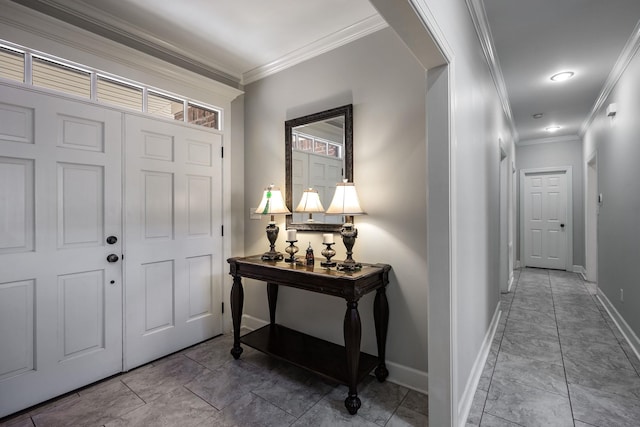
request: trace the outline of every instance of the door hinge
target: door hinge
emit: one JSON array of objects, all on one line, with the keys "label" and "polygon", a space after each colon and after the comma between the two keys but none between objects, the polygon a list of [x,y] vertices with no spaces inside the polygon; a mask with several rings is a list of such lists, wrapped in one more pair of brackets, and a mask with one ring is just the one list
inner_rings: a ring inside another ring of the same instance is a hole
[{"label": "door hinge", "polygon": [[221,225],[221,236],[225,237],[224,236],[224,225]]},{"label": "door hinge", "polygon": [[224,314],[224,302],[222,302],[221,304],[222,308],[221,306],[222,311],[222,314]]},{"label": "door hinge", "polygon": [[221,147],[221,158],[224,158],[224,147]]}]

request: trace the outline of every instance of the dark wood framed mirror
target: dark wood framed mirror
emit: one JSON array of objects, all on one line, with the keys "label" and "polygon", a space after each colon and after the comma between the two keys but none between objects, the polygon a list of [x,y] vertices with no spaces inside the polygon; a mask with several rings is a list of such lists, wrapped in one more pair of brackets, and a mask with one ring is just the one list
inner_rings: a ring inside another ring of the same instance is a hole
[{"label": "dark wood framed mirror", "polygon": [[343,106],[285,121],[285,153],[286,183],[285,194],[286,204],[292,214],[286,216],[286,227],[304,231],[339,232],[344,221],[344,216],[328,216],[321,213],[306,213],[296,212],[304,192],[310,188],[317,193],[324,209],[328,208],[335,191],[335,185],[344,179],[353,182],[353,105],[349,104]]}]

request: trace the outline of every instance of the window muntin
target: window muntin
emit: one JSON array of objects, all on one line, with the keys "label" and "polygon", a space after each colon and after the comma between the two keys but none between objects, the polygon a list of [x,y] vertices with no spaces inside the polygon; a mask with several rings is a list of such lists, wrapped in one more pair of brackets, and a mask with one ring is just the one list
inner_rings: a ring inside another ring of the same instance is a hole
[{"label": "window muntin", "polygon": [[317,154],[340,159],[343,155],[342,145],[329,140],[298,132],[293,132],[292,137],[293,136],[292,147],[295,150]]},{"label": "window muntin", "polygon": [[[148,113],[154,115],[205,127],[221,130],[223,110],[188,100],[177,95],[170,95],[144,85],[114,76],[107,75],[75,63],[38,52],[34,52],[27,48],[0,40],[0,78],[9,79],[87,98],[110,104]],[[184,117],[185,105],[187,110],[187,117]],[[32,81],[25,81],[30,74]]]},{"label": "window muntin", "polygon": [[184,111],[184,100],[173,98],[169,96],[154,92],[149,91],[147,97],[147,112],[154,115],[175,120],[183,121]]}]

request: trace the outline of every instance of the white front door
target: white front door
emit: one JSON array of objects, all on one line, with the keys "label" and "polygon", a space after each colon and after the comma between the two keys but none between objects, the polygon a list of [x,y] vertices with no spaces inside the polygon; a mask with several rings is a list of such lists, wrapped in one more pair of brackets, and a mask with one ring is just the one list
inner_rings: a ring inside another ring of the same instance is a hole
[{"label": "white front door", "polygon": [[126,324],[125,369],[129,369],[222,333],[222,289],[223,265],[221,229],[222,225],[222,160],[221,155],[222,137],[218,132],[127,114],[125,121],[126,149],[125,214],[126,280],[125,307]]},{"label": "white front door", "polygon": [[568,231],[569,227],[567,209],[567,173],[552,172],[550,173],[528,173],[524,174],[523,214],[524,218],[524,256],[525,266],[567,270],[567,257]]},{"label": "white front door", "polygon": [[[34,91],[0,85],[0,417],[121,371],[122,367],[122,261],[107,262],[108,255],[121,256],[121,114],[89,103],[74,101]],[[107,244],[107,236],[116,236],[115,244]]]}]

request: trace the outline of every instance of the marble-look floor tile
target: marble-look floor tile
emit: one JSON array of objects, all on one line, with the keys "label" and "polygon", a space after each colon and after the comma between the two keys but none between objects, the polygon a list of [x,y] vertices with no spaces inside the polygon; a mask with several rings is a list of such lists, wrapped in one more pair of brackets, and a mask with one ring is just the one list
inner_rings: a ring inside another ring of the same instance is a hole
[{"label": "marble-look floor tile", "polygon": [[556,328],[556,323],[555,314],[552,312],[543,312],[534,310],[524,309],[515,306],[509,313],[509,322],[517,322],[533,324],[550,328]]},{"label": "marble-look floor tile", "polygon": [[203,366],[192,360],[182,355],[174,355],[160,361],[156,362],[152,365],[147,365],[123,375],[121,379],[125,384],[146,402],[149,402],[189,382],[194,378],[203,374],[208,370]]},{"label": "marble-look floor tile", "polygon": [[78,398],[33,415],[32,419],[36,427],[43,426],[51,427],[60,426],[87,426],[102,425],[145,404],[142,400],[120,381],[116,378],[84,390],[82,395]]},{"label": "marble-look floor tile", "polygon": [[[230,353],[233,343],[233,335],[227,334],[201,343],[182,352],[183,355],[212,370],[230,361],[233,357]],[[257,351],[249,347],[243,345],[243,352],[241,357],[244,358]]]},{"label": "marble-look floor tile", "polygon": [[604,318],[596,318],[594,319],[558,319],[557,322],[558,330],[562,332],[563,331],[566,333],[571,333],[578,332],[584,329],[598,329],[605,330],[604,334],[608,335],[612,330]]},{"label": "marble-look floor tile", "polygon": [[505,352],[500,352],[493,375],[493,380],[503,381],[509,381],[522,384],[564,396],[568,396],[565,373],[562,365],[545,362],[516,355],[512,355]]},{"label": "marble-look floor tile", "polygon": [[345,408],[343,395],[339,397],[332,392],[314,406],[295,422],[292,425],[292,427],[379,427],[378,425],[360,416],[359,413],[355,415],[350,415]]},{"label": "marble-look floor tile", "polygon": [[[395,410],[403,401],[409,390],[406,388],[387,381],[380,383],[373,376],[369,376],[360,383],[358,387],[358,396],[361,401],[361,407],[358,411],[358,416],[363,418],[376,424],[384,426],[392,416]],[[342,385],[335,388],[329,393],[328,398],[338,401],[343,401],[348,395],[348,387]]]},{"label": "marble-look floor tile", "polygon": [[573,426],[573,421],[569,399],[559,395],[509,381],[501,381],[494,378],[490,388],[485,407],[485,412],[512,422],[530,427],[541,426]]},{"label": "marble-look floor tile", "polygon": [[578,306],[570,306],[569,305],[562,307],[557,307],[555,311],[556,318],[559,323],[562,323],[563,321],[584,322],[594,322],[598,323],[604,321],[604,319],[599,311],[595,309],[594,310],[584,309]]},{"label": "marble-look floor tile", "polygon": [[637,373],[640,375],[640,360],[637,356],[632,348],[626,340],[624,340],[620,342],[621,347],[627,356],[627,357]]},{"label": "marble-look floor tile", "polygon": [[469,414],[467,418],[466,425],[469,426],[479,426],[482,416],[484,409],[485,403],[487,398],[488,392],[483,390],[478,389],[474,395]]},{"label": "marble-look floor tile", "polygon": [[597,362],[580,362],[568,357],[565,360],[565,368],[567,377],[567,381],[571,384],[575,384],[600,390],[628,398],[640,400],[640,378],[635,370],[619,369],[610,369],[603,367],[601,363]]},{"label": "marble-look floor tile", "polygon": [[574,420],[574,426],[577,427],[597,427],[592,424],[588,424],[578,420]]},{"label": "marble-look floor tile", "polygon": [[428,416],[428,407],[429,409],[428,395],[413,390],[409,390],[407,394],[401,404],[401,406],[422,414]]},{"label": "marble-look floor tile", "polygon": [[628,399],[598,390],[573,384],[569,384],[569,388],[574,418],[583,422],[597,426],[637,427],[640,419],[640,402],[635,399]]},{"label": "marble-look floor tile", "polygon": [[317,376],[289,364],[288,366],[276,369],[268,380],[252,390],[253,393],[271,403],[284,410],[297,418],[303,414],[333,389],[333,386],[325,382]]},{"label": "marble-look floor tile", "polygon": [[501,351],[512,355],[526,357],[544,362],[558,364],[562,364],[562,355],[559,341],[555,339],[531,337],[527,337],[522,335],[511,335],[506,333],[501,346]]},{"label": "marble-look floor tile", "polygon": [[569,327],[571,328],[563,327],[559,327],[559,333],[561,344],[566,345],[564,344],[571,345],[569,344],[576,341],[585,342],[597,342],[611,346],[619,347],[619,342],[612,332],[610,328],[601,326],[595,327],[585,326],[581,328]]},{"label": "marble-look floor tile", "polygon": [[558,330],[556,326],[551,326],[524,321],[508,319],[505,331],[505,335],[524,335],[537,338],[546,339],[551,339],[558,340]]},{"label": "marble-look floor tile", "polygon": [[184,386],[209,403],[217,409],[221,410],[230,404],[259,387],[268,379],[268,374],[262,370],[252,365],[241,360],[233,360],[213,371],[207,371],[196,377]]},{"label": "marble-look floor tile", "polygon": [[25,415],[13,417],[4,421],[0,422],[0,427],[34,427],[34,425],[29,414],[25,414]]},{"label": "marble-look floor tile", "polygon": [[518,427],[522,425],[520,425],[492,415],[484,412],[481,422],[480,427]]},{"label": "marble-look floor tile", "polygon": [[224,408],[220,414],[222,423],[218,424],[225,427],[273,427],[288,426],[294,422],[297,418],[257,396],[249,392]]},{"label": "marble-look floor tile", "polygon": [[598,365],[605,369],[623,369],[635,372],[627,356],[619,345],[612,346],[605,343],[585,341],[578,339],[573,338],[569,339],[563,339],[562,344],[562,349],[563,357],[583,365]]},{"label": "marble-look floor tile", "polygon": [[219,416],[217,410],[183,387],[179,387],[143,406],[136,409],[105,424],[105,427],[156,426],[171,426],[192,427],[204,425],[216,425]]},{"label": "marble-look floor tile", "polygon": [[428,416],[412,410],[406,407],[400,406],[393,415],[385,427],[428,427]]}]

